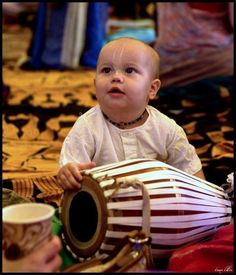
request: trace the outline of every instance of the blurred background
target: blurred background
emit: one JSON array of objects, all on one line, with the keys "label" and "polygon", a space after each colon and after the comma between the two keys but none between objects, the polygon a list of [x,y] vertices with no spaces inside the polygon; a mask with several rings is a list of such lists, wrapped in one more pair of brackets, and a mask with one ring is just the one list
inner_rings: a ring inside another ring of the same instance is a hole
[{"label": "blurred background", "polygon": [[[234,30],[233,17],[234,2],[175,2],[129,1],[109,1],[107,2],[2,2],[2,80],[3,162],[3,173],[4,185],[19,191],[20,181],[13,184],[18,179],[24,179],[24,183],[31,177],[41,177],[45,175],[55,175],[58,169],[58,161],[62,142],[78,116],[82,114],[97,103],[93,85],[93,81],[98,54],[102,46],[113,39],[125,36],[133,37],[147,43],[159,52],[161,59],[161,67],[160,78],[163,86],[157,96],[150,104],[174,119],[183,127],[190,141],[194,145],[203,164],[203,170],[208,180],[219,185],[225,183],[228,174],[235,170],[233,145],[234,139],[232,98],[234,88],[233,53]],[[41,189],[38,199],[47,197]],[[26,195],[32,198],[32,191]],[[32,180],[28,185],[33,186]]]},{"label": "blurred background", "polygon": [[[93,3],[83,2],[79,3],[67,2],[56,3],[52,2],[37,2],[33,3],[25,2],[3,2],[3,22],[4,30],[15,32],[21,28],[21,34],[24,41],[24,51],[18,57],[18,64],[23,68],[27,68],[38,69],[43,67],[52,68],[77,68],[81,65],[95,67],[98,53],[103,45],[112,39],[124,36],[131,36],[151,44],[155,41],[156,33],[156,13],[155,4],[150,1],[130,1],[125,4],[115,1],[111,1],[100,3]],[[6,43],[3,43],[4,49],[4,60],[12,58],[7,55]],[[3,42],[10,38],[5,34]],[[27,57],[31,61],[27,63]]]}]

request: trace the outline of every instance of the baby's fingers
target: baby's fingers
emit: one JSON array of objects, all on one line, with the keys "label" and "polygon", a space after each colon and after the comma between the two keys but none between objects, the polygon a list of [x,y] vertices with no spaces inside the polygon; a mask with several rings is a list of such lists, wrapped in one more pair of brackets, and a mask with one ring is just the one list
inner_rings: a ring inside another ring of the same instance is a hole
[{"label": "baby's fingers", "polygon": [[88,162],[86,163],[82,163],[78,164],[78,168],[81,170],[90,169],[95,167],[96,165],[96,163],[94,162]]},{"label": "baby's fingers", "polygon": [[67,168],[69,169],[65,171],[66,173],[66,175],[64,175],[70,177],[70,180],[72,175],[75,181],[80,181],[82,180],[82,176],[80,172],[80,169],[75,165],[71,165]]},{"label": "baby's fingers", "polygon": [[74,177],[71,173],[65,176],[64,174],[61,178],[61,179],[60,183],[63,189],[68,189],[73,190],[82,188],[81,187],[81,185]]},{"label": "baby's fingers", "polygon": [[78,168],[71,165],[69,165],[67,166],[62,168],[59,172],[57,178],[58,182],[64,190],[65,189],[80,189],[81,187],[80,183],[78,182],[82,180],[82,176],[81,176],[79,171]]}]

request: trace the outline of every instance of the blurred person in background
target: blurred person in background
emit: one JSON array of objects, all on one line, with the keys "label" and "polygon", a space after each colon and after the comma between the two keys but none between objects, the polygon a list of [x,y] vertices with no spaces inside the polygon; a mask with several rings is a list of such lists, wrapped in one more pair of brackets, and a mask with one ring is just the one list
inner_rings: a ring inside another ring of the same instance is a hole
[{"label": "blurred person in background", "polygon": [[3,14],[2,20],[3,26],[14,26],[18,25],[31,27],[31,24],[35,17],[36,12],[38,7],[38,2],[3,2],[2,5],[2,16]]},{"label": "blurred person in background", "polygon": [[158,35],[154,47],[159,52],[161,59],[161,64],[160,77],[162,80],[162,87],[181,86],[203,79],[213,77],[229,76],[233,75],[233,45],[234,17],[233,12],[234,6],[234,2],[206,2],[161,2],[156,4],[157,10],[157,27]]}]

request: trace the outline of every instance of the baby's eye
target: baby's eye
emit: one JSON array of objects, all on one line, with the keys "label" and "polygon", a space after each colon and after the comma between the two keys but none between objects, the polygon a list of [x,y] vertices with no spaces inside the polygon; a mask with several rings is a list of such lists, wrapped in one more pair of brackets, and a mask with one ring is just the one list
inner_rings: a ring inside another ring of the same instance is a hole
[{"label": "baby's eye", "polygon": [[126,68],[125,72],[128,74],[131,74],[137,71],[133,68],[131,67],[127,67],[129,68]]},{"label": "baby's eye", "polygon": [[103,68],[102,68],[101,72],[106,74],[111,72],[111,68],[109,67],[105,67]]}]

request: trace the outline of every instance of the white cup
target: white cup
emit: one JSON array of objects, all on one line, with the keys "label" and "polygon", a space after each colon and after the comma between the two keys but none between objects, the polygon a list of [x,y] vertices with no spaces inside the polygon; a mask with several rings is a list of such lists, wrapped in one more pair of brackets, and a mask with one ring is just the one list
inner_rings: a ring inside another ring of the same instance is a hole
[{"label": "white cup", "polygon": [[11,260],[16,259],[23,257],[35,249],[43,242],[50,238],[52,233],[52,217],[55,211],[54,207],[50,205],[41,203],[24,203],[20,204],[17,204],[4,207],[2,211],[3,231],[3,245],[4,253],[6,258]]}]

